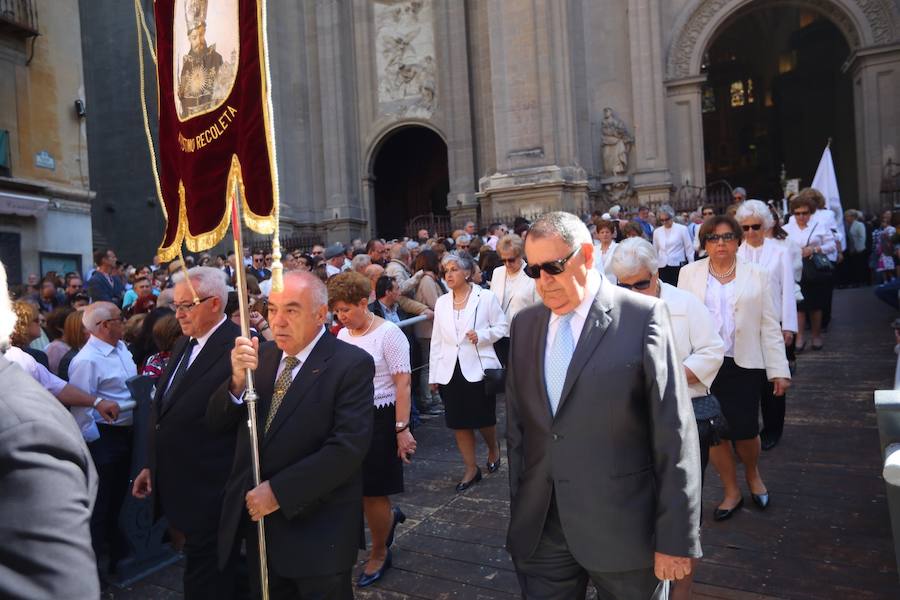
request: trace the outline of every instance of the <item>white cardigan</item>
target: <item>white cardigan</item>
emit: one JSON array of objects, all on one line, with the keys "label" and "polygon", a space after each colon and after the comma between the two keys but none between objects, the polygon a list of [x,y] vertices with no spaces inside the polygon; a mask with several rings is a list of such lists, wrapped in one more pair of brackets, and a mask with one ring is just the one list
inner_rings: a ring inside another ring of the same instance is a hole
[{"label": "white cardigan", "polygon": [[[484,369],[502,367],[492,346],[495,342],[508,335],[508,322],[495,295],[473,284],[471,295],[465,309],[460,313],[459,320],[453,307],[453,293],[441,295],[436,302],[430,349],[429,384],[447,385],[452,377],[457,361],[466,380],[470,382],[478,382],[484,378]],[[473,329],[478,335],[477,347],[468,340],[465,333]]]},{"label": "white cardigan", "polygon": [[[501,266],[494,269],[491,280],[490,291],[496,296],[509,324],[517,313],[531,305],[541,302],[541,299],[536,290],[535,281],[524,273],[524,263],[516,277],[510,280],[507,276],[506,266]],[[503,307],[504,295],[507,291],[510,295],[506,299],[507,305]]]},{"label": "white cardigan", "polygon": [[[738,258],[736,267],[735,306],[734,315],[735,325],[734,360],[738,366],[750,369],[765,369],[769,380],[791,377],[781,330],[769,288],[769,276],[763,268]],[[678,287],[693,294],[700,302],[706,303],[709,258],[697,261],[682,268],[679,275]]]},{"label": "white cardigan", "polygon": [[794,270],[792,257],[789,247],[771,238],[765,238],[762,246],[758,249],[750,247],[746,242],[742,243],[738,250],[737,256],[747,262],[756,264],[764,268],[769,274],[770,290],[776,312],[780,314],[781,330],[796,333],[798,329],[796,301],[794,289]]},{"label": "white cardigan", "polygon": [[711,386],[724,360],[725,345],[718,333],[713,318],[704,304],[690,293],[660,281],[661,291],[660,297],[666,304],[670,314],[677,355],[679,359],[701,382],[689,385],[692,398],[708,394]]}]

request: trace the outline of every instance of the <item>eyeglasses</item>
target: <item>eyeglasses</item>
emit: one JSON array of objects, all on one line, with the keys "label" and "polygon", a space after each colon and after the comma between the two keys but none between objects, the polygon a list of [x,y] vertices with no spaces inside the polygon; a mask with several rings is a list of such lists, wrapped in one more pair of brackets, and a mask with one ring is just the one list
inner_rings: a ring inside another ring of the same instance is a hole
[{"label": "eyeglasses", "polygon": [[98,322],[97,321],[97,326],[101,325],[108,322],[120,322],[120,323],[125,321],[125,317],[121,315],[120,316],[113,318],[102,320]]},{"label": "eyeglasses", "polygon": [[657,221],[661,223],[665,223],[671,220],[670,218],[663,218],[659,217],[658,216]]},{"label": "eyeglasses", "polygon": [[716,212],[712,211],[703,211],[702,214],[702,216],[714,216]]},{"label": "eyeglasses", "polygon": [[553,276],[561,274],[565,269],[568,262],[580,251],[581,247],[579,246],[564,258],[553,261],[549,261],[541,264],[530,264],[524,269],[527,276],[533,279],[538,279],[542,270]]},{"label": "eyeglasses", "polygon": [[808,210],[804,211],[794,211],[793,214],[795,216],[807,216],[811,214],[812,213]]},{"label": "eyeglasses", "polygon": [[189,314],[198,306],[202,303],[214,297],[208,296],[195,301],[190,303],[173,304],[172,306],[176,313],[183,312]]},{"label": "eyeglasses", "polygon": [[502,259],[501,257],[501,261],[507,264],[512,264],[516,263],[519,259],[519,257],[513,257],[515,258],[510,258]]},{"label": "eyeglasses", "polygon": [[743,232],[747,232],[751,230],[755,231],[759,231],[763,225],[759,224],[752,224],[750,225],[742,225]]},{"label": "eyeglasses", "polygon": [[648,289],[652,283],[652,280],[648,279],[646,280],[641,280],[633,284],[629,284],[620,282],[617,283],[618,287],[630,290],[640,290],[642,291]]},{"label": "eyeglasses", "polygon": [[734,232],[729,232],[722,234],[710,234],[705,237],[705,243],[716,243],[720,241],[727,242],[735,241],[739,238]]},{"label": "eyeglasses", "polygon": [[313,251],[312,254],[314,256],[319,256],[324,254],[324,251]]}]

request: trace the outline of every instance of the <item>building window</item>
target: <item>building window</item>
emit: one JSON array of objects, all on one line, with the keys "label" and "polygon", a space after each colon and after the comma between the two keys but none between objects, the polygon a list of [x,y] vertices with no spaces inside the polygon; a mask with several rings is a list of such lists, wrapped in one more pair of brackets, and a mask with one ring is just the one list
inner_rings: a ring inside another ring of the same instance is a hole
[{"label": "building window", "polygon": [[10,177],[11,173],[10,144],[10,140],[9,131],[5,130],[0,130],[0,176]]},{"label": "building window", "polygon": [[77,254],[51,253],[46,252],[39,252],[40,268],[40,272],[42,276],[50,271],[54,271],[61,275],[70,272],[82,273],[81,269],[82,265],[81,256]]}]

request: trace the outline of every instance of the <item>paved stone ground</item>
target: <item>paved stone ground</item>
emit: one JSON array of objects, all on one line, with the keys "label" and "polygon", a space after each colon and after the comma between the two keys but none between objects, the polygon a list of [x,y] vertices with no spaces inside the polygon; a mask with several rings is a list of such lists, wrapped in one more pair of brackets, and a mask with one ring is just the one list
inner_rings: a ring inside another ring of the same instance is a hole
[{"label": "paved stone ground", "polygon": [[[880,476],[879,444],[873,405],[873,390],[891,387],[895,362],[890,324],[895,314],[872,296],[871,288],[835,292],[835,317],[823,351],[801,354],[794,389],[789,393],[786,431],[782,444],[762,457],[761,469],[772,496],[772,506],[764,513],[747,506],[729,522],[714,524],[710,515],[722,492],[714,471],[710,468],[704,493],[704,558],[697,573],[696,599],[748,600],[787,599],[808,600],[837,599],[870,600],[900,597],[884,484]],[[512,565],[503,547],[509,509],[506,467],[461,496],[452,490],[462,471],[452,436],[439,419],[428,422],[417,430],[420,451],[406,473],[406,493],[395,499],[409,517],[398,529],[394,552],[394,567],[378,585],[356,593],[362,599],[459,598],[477,600],[516,598],[518,589]],[[182,565],[162,569],[129,589],[109,591],[105,597],[120,600],[181,599]],[[479,463],[486,462],[486,450],[481,446]]]}]

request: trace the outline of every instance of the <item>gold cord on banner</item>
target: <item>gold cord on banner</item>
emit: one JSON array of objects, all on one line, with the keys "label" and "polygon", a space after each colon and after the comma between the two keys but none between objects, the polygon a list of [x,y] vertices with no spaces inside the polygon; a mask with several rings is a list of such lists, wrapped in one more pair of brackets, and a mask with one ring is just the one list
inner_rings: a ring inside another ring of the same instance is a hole
[{"label": "gold cord on banner", "polygon": [[278,292],[283,291],[283,265],[281,261],[280,232],[280,192],[277,163],[277,152],[275,140],[273,109],[270,86],[271,74],[269,56],[267,17],[267,0],[259,0],[258,29],[261,33],[261,47],[263,56],[262,75],[262,91],[264,95],[263,109],[265,127],[269,143],[271,176],[273,188],[273,204],[274,226],[272,245],[273,252],[272,275],[272,290]]}]

